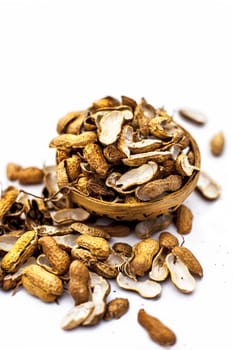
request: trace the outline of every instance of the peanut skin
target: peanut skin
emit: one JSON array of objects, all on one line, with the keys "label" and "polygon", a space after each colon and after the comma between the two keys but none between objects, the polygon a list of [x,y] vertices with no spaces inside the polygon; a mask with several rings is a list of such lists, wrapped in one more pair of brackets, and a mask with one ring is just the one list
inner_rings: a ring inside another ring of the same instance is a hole
[{"label": "peanut skin", "polygon": [[157,318],[152,316],[146,312],[145,311],[144,309],[140,309],[138,313],[138,321],[140,325],[146,329],[151,339],[161,345],[164,346],[174,345],[176,342],[176,337],[175,333],[164,324]]},{"label": "peanut skin", "polygon": [[68,288],[71,295],[74,300],[76,306],[77,305],[78,305],[88,301],[89,300],[90,290],[90,276],[88,268],[81,261],[77,260],[73,260],[70,265],[69,272],[69,278],[70,278]]}]

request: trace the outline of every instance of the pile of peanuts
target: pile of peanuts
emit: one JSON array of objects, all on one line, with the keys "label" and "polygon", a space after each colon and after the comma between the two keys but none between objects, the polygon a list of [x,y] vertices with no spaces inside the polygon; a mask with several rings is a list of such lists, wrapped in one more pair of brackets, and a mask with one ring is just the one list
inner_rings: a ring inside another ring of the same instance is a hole
[{"label": "pile of peanuts", "polygon": [[[61,298],[65,291],[69,292],[75,304],[62,319],[61,327],[65,330],[94,325],[103,320],[119,319],[128,311],[130,301],[126,298],[114,298],[109,300],[111,293],[111,280],[115,280],[119,288],[130,290],[144,298],[155,298],[161,294],[162,282],[169,278],[176,288],[184,294],[193,293],[197,279],[203,276],[202,266],[191,250],[184,246],[184,239],[180,243],[177,236],[167,230],[170,224],[174,224],[180,237],[191,232],[193,216],[192,211],[183,203],[171,214],[163,214],[156,218],[139,222],[116,222],[110,219],[100,225],[97,217],[72,203],[69,194],[70,186],[78,187],[96,197],[99,190],[106,199],[118,197],[122,201],[132,200],[131,193],[126,193],[129,180],[120,185],[106,187],[103,182],[109,169],[109,164],[105,167],[103,161],[103,154],[96,150],[96,138],[91,113],[117,108],[122,112],[122,107],[115,98],[106,97],[93,103],[88,113],[70,114],[59,120],[58,131],[63,135],[61,148],[61,138],[56,138],[49,144],[56,147],[56,164],[42,169],[34,166],[25,168],[15,163],[9,163],[6,170],[7,178],[12,181],[18,181],[24,188],[11,185],[2,191],[0,202],[0,283],[3,290],[11,290],[15,293],[21,287],[30,294],[44,302],[53,302]],[[138,312],[138,322],[146,329],[152,340],[162,345],[172,345],[176,343],[176,334],[157,318],[141,308]],[[86,153],[73,155],[77,139],[64,137],[69,129],[76,133],[83,123],[89,136],[95,138],[86,142],[86,138],[82,147],[86,147]],[[142,111],[151,111],[153,107],[142,100],[138,114],[140,133],[147,133],[148,120],[142,118]],[[211,139],[211,148],[216,156],[223,152],[224,138],[222,133]],[[123,102],[128,107],[124,109],[126,121],[131,110],[137,107],[132,99],[124,97]],[[33,195],[25,190],[26,185],[42,185],[41,196]],[[207,199],[217,199],[220,194],[220,187],[214,182],[217,191],[214,198],[208,198],[208,188],[199,185],[199,189]],[[135,200],[148,199],[148,191],[141,191],[141,184],[134,193],[143,193]],[[138,240],[133,246],[124,239],[133,233]],[[99,137],[106,138],[106,147],[114,144],[104,132]],[[122,157],[124,145],[120,153],[112,148],[110,153]],[[182,149],[189,143],[179,134],[180,145],[184,142]],[[114,170],[119,169],[119,158],[112,163]],[[173,161],[172,172],[177,174],[180,168],[176,163],[175,169]],[[166,118],[163,113],[159,120],[160,125]],[[168,133],[164,137],[163,145],[168,142]],[[192,168],[191,154],[187,158]],[[187,110],[180,113],[187,118]],[[96,153],[97,162],[93,163],[93,157]],[[152,236],[158,232],[158,240]],[[95,172],[99,181],[92,177]],[[78,173],[79,182],[75,182]],[[166,132],[160,129],[160,133]]]}]

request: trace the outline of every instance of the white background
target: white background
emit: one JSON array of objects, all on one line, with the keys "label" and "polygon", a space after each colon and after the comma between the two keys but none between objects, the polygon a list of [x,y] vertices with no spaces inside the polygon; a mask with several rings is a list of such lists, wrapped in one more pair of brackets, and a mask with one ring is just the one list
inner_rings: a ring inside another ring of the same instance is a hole
[{"label": "white background", "polygon": [[[1,344],[16,349],[74,349],[82,348],[102,350],[132,347],[151,349],[160,349],[159,345],[151,341],[145,331],[137,324],[137,310],[142,307],[171,327],[177,335],[177,342],[173,350],[220,349],[232,349],[232,294],[233,290],[232,255],[233,238],[232,225],[232,127],[233,109],[232,105],[233,77],[233,9],[231,0],[191,1],[186,0],[102,1],[59,1],[22,1],[0,0],[0,177],[3,188],[8,184],[5,175],[5,166],[10,160],[25,166],[41,166],[54,162],[54,153],[48,147],[49,142],[56,134],[56,124],[59,118],[68,112],[85,108],[96,99],[109,95],[119,98],[123,94],[138,100],[143,96],[156,107],[164,106],[181,123],[191,131],[199,144],[202,155],[202,169],[208,171],[222,187],[221,199],[213,202],[206,202],[195,192],[185,201],[194,213],[192,232],[185,237],[185,245],[193,251],[203,265],[204,277],[197,281],[197,288],[192,295],[181,294],[170,282],[164,283],[161,297],[157,300],[146,300],[135,294],[119,290],[113,284],[110,298],[117,296],[127,296],[130,301],[130,311],[118,321],[101,322],[98,326],[90,328],[79,328],[68,333],[60,329],[61,320],[72,304],[72,300],[67,296],[57,304],[46,304],[28,295],[20,288],[15,296],[0,291],[0,314]],[[208,116],[207,124],[201,127],[192,125],[179,117],[174,111],[183,106],[200,110]],[[225,133],[226,143],[223,155],[217,158],[210,154],[209,141],[213,134],[221,130]],[[170,231],[176,234],[175,228],[171,226]]]}]

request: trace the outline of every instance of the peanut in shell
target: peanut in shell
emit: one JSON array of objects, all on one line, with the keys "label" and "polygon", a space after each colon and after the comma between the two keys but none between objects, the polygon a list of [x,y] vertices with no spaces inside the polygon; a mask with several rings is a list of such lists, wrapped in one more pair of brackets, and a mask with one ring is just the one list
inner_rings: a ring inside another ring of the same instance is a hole
[{"label": "peanut in shell", "polygon": [[203,269],[200,263],[196,257],[194,255],[187,247],[181,246],[177,246],[172,249],[172,252],[175,256],[180,258],[180,260],[182,260],[188,268],[191,273],[199,276],[200,277],[204,276],[203,275]]},{"label": "peanut in shell", "polygon": [[62,294],[64,290],[62,280],[57,276],[47,271],[43,267],[36,265],[30,265],[25,268],[23,272],[22,279],[22,284],[25,289],[30,294],[37,297],[43,301],[48,302],[52,302],[56,300]]}]

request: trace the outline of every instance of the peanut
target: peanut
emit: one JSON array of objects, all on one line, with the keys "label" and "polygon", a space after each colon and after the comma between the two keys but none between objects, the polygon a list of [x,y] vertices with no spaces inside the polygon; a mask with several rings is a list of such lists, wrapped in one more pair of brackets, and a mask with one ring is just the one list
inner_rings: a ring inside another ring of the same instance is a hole
[{"label": "peanut", "polygon": [[23,287],[32,295],[37,297],[43,301],[48,302],[52,302],[56,300],[60,295],[62,295],[64,290],[62,281],[59,277],[45,270],[44,268],[37,265],[30,265],[23,270],[22,279],[21,279]]},{"label": "peanut", "polygon": [[85,159],[93,170],[101,177],[106,177],[109,167],[107,162],[104,156],[101,148],[98,144],[90,143],[91,144],[87,144],[84,148],[84,157]]},{"label": "peanut", "polygon": [[110,253],[110,246],[109,244],[104,238],[91,236],[87,234],[81,234],[76,240],[77,245],[84,248],[88,249],[93,255],[94,256],[101,260],[103,260],[107,259]]},{"label": "peanut", "polygon": [[177,246],[172,249],[172,252],[175,256],[180,258],[185,264],[191,273],[198,275],[200,277],[204,276],[203,275],[203,269],[199,261],[189,249],[183,246]]},{"label": "peanut", "polygon": [[180,205],[176,212],[176,222],[175,222],[178,233],[183,234],[191,233],[193,216],[192,212],[186,205],[182,204],[183,205]]},{"label": "peanut", "polygon": [[170,250],[174,247],[180,244],[179,243],[179,242],[175,235],[174,235],[171,233],[166,231],[162,231],[164,232],[161,232],[159,238],[159,242],[160,246],[169,250]]},{"label": "peanut", "polygon": [[10,208],[15,201],[19,193],[19,191],[16,187],[12,186],[8,186],[3,193],[3,195],[0,199],[0,219],[2,219],[2,218]]},{"label": "peanut", "polygon": [[149,182],[144,185],[138,187],[135,192],[137,198],[143,201],[150,201],[155,199],[161,195],[165,192],[173,192],[179,190],[182,185],[182,177],[179,175],[170,175],[163,179],[157,179]]},{"label": "peanut", "polygon": [[88,301],[89,300],[90,290],[90,276],[88,268],[81,261],[77,260],[73,260],[70,265],[69,270],[69,284],[68,288],[71,295],[74,300],[76,306],[77,305],[78,305]]},{"label": "peanut", "polygon": [[53,237],[49,236],[46,236],[39,238],[38,242],[42,247],[42,249],[48,260],[50,264],[53,268],[59,275],[67,272],[69,268],[70,262],[70,257],[68,253],[58,245],[56,241]]},{"label": "peanut", "polygon": [[141,241],[140,241],[133,246],[133,254],[134,254],[133,258],[130,262],[130,270],[134,275],[143,276],[151,267],[153,258],[155,255],[159,250],[159,244],[157,240],[150,238],[149,238]]},{"label": "peanut", "polygon": [[33,231],[28,231],[24,233],[19,237],[10,250],[6,253],[2,259],[1,264],[1,268],[5,271],[9,273],[12,273],[16,271],[34,252],[37,246],[37,240],[38,242],[37,234],[32,230]]},{"label": "peanut", "polygon": [[129,300],[126,298],[116,298],[114,299],[113,299],[108,303],[107,304],[105,313],[103,318],[106,320],[110,320],[113,318],[118,319],[120,318],[128,311],[129,307]]},{"label": "peanut", "polygon": [[28,167],[26,168],[21,168],[18,172],[18,180],[20,184],[25,185],[41,184],[43,182],[44,174],[43,170],[37,167]]},{"label": "peanut", "polygon": [[213,136],[210,141],[210,147],[211,153],[215,156],[220,156],[222,153],[224,149],[225,141],[224,135],[222,131],[220,131]]},{"label": "peanut", "polygon": [[12,181],[18,180],[18,174],[19,170],[23,169],[21,168],[23,167],[15,163],[10,162],[12,163],[8,163],[6,169],[6,175],[9,180]]},{"label": "peanut", "polygon": [[141,326],[145,328],[149,335],[151,339],[162,346],[166,346],[173,345],[176,343],[176,337],[175,333],[157,318],[147,313],[144,309],[140,309],[138,312],[138,321]]}]

